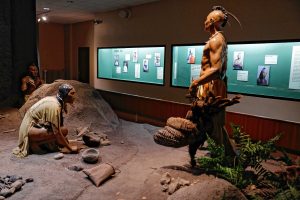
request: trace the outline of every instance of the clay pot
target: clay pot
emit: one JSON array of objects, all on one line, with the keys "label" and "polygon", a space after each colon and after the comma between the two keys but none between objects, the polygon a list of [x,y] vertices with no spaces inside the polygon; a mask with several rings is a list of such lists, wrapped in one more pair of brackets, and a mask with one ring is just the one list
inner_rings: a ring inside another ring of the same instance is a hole
[{"label": "clay pot", "polygon": [[99,159],[99,151],[95,149],[91,148],[87,149],[82,153],[82,158],[84,162],[89,163],[97,163]]}]

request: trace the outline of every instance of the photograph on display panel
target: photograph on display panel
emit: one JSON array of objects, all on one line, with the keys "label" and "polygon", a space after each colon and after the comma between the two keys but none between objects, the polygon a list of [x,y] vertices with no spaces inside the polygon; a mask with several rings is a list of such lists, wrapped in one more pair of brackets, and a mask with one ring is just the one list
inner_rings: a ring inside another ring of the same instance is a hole
[{"label": "photograph on display panel", "polygon": [[242,51],[236,51],[234,52],[233,65],[233,69],[236,70],[243,70],[244,54],[244,52]]},{"label": "photograph on display panel", "polygon": [[269,78],[270,70],[270,66],[258,66],[257,79],[257,85],[268,86],[269,84]]},{"label": "photograph on display panel", "polygon": [[124,47],[102,47],[97,49],[97,78],[102,79],[108,79],[125,81],[145,83],[148,84],[164,85],[165,46],[161,45],[161,46]]}]

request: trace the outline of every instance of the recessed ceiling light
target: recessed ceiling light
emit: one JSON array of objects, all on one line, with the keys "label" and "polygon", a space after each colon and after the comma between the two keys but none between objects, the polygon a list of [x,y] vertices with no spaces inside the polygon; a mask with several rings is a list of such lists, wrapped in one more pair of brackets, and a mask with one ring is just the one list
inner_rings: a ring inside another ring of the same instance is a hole
[{"label": "recessed ceiling light", "polygon": [[43,21],[47,21],[47,17],[45,16],[43,16],[41,17]]},{"label": "recessed ceiling light", "polygon": [[45,7],[44,6],[43,10],[49,11],[50,9],[51,8]]}]

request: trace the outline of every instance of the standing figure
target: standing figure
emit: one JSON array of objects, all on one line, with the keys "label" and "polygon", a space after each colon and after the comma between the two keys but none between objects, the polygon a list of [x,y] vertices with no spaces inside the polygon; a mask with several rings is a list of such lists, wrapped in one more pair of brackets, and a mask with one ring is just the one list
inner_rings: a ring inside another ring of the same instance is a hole
[{"label": "standing figure", "polygon": [[35,90],[43,83],[42,79],[40,77],[38,67],[33,63],[28,67],[28,71],[26,76],[22,78],[21,83],[21,91],[22,91],[24,95],[24,99],[26,102],[32,92]]},{"label": "standing figure", "polygon": [[[223,7],[219,6],[213,7],[213,11],[209,13],[204,24],[205,31],[209,32],[210,36],[204,47],[203,52],[201,63],[201,68],[200,77],[196,80],[194,80],[190,86],[189,91],[191,97],[197,97],[201,99],[208,96],[209,93],[211,93],[215,96],[221,96],[221,98],[227,98],[227,79],[226,75],[227,65],[227,42],[224,34],[221,30],[226,24],[228,20],[228,13],[232,16],[239,22],[233,15],[226,11]],[[234,152],[228,136],[227,132],[225,128],[225,107],[222,111],[211,117],[213,124],[213,130],[210,136],[217,144],[225,146],[225,153],[228,155],[234,155]],[[195,155],[197,148],[195,149],[192,144],[190,146],[189,153]],[[195,144],[195,146],[199,146],[199,144]]]},{"label": "standing figure", "polygon": [[66,137],[68,133],[68,129],[63,126],[63,112],[67,112],[67,103],[71,104],[74,102],[76,91],[71,85],[67,84],[63,84],[59,86],[58,92],[56,96],[49,96],[42,99],[37,102],[31,107],[27,111],[24,117],[20,126],[19,133],[19,139],[18,146],[13,150],[13,154],[19,157],[24,157],[31,153],[35,153],[39,154],[47,152],[51,152],[59,150],[61,148],[70,152],[78,152],[77,146],[71,146],[68,141]]}]

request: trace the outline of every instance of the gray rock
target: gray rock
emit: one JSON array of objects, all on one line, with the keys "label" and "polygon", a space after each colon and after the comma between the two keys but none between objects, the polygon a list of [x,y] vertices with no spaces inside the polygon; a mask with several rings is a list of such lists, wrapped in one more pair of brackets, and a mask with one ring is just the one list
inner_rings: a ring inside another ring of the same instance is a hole
[{"label": "gray rock", "polygon": [[4,196],[0,196],[0,200],[4,200],[6,198]]},{"label": "gray rock", "polygon": [[64,156],[64,154],[63,153],[59,153],[55,155],[54,158],[56,160],[62,159]]},{"label": "gray rock", "polygon": [[22,177],[14,175],[10,175],[12,176],[8,176],[10,182],[16,182],[14,181],[18,180],[22,179]]},{"label": "gray rock", "polygon": [[69,166],[68,169],[74,171],[80,171],[84,168],[83,167],[76,165],[71,165],[73,166]]},{"label": "gray rock", "polygon": [[26,183],[33,182],[35,180],[32,178],[27,178],[25,181]]},{"label": "gray rock", "polygon": [[5,188],[0,191],[0,196],[2,196],[6,197],[12,194],[10,190],[11,189]]}]

